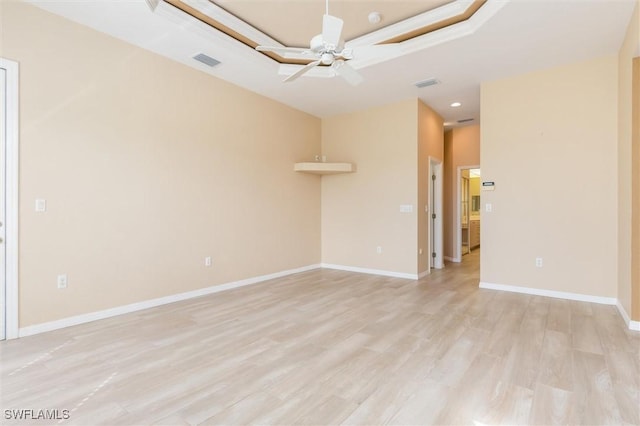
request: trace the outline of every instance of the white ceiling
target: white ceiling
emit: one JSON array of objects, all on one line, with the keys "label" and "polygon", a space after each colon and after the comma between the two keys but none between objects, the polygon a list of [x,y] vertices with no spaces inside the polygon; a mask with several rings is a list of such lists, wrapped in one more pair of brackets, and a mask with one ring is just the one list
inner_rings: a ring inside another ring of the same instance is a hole
[{"label": "white ceiling", "polygon": [[[359,68],[366,81],[358,86],[351,86],[340,78],[323,78],[304,76],[290,83],[282,83],[278,63],[231,38],[183,14],[154,13],[145,0],[26,0],[34,5],[170,58],[319,117],[326,117],[411,98],[419,98],[436,110],[449,124],[461,119],[474,118],[478,123],[480,111],[480,83],[545,68],[617,53],[624,37],[636,0],[490,0],[469,20],[446,29],[403,43],[403,55]],[[222,62],[211,69],[191,58],[197,53],[204,53]],[[442,84],[421,89],[414,87],[415,82],[436,77]],[[364,14],[371,11],[366,0],[359,0]],[[261,0],[261,4],[279,3],[281,8],[282,0]],[[463,103],[458,109],[449,107],[454,100]],[[286,0],[295,3],[322,0]],[[320,15],[315,23],[320,31]],[[190,0],[206,4],[209,0]]]}]

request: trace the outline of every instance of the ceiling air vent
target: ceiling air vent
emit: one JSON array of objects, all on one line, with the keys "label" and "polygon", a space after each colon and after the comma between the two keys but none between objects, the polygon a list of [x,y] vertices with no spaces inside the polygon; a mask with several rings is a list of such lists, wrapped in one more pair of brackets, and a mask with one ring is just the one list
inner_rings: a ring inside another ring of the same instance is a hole
[{"label": "ceiling air vent", "polygon": [[474,118],[468,118],[466,119],[461,119],[456,122],[460,124],[469,122],[474,121]]},{"label": "ceiling air vent", "polygon": [[208,66],[213,67],[219,64],[221,62],[209,56],[202,53],[200,53],[192,58]]},{"label": "ceiling air vent", "polygon": [[415,86],[419,88],[422,88],[439,84],[441,82],[435,78],[432,78],[430,79],[425,80],[415,83]]}]

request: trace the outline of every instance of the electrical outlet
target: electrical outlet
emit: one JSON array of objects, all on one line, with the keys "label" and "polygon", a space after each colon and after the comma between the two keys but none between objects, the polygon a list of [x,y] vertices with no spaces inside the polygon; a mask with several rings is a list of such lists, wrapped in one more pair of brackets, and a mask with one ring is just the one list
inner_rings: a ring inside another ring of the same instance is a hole
[{"label": "electrical outlet", "polygon": [[205,257],[205,266],[210,267],[208,266],[212,266],[212,259],[209,255],[208,257]]},{"label": "electrical outlet", "polygon": [[59,289],[63,289],[67,288],[68,282],[68,278],[66,274],[62,274],[57,276],[57,288]]},{"label": "electrical outlet", "polygon": [[377,246],[376,250],[377,254],[382,254],[382,248],[381,246]]},{"label": "electrical outlet", "polygon": [[485,206],[485,211],[488,212],[492,212],[492,204],[490,203],[486,203]]},{"label": "electrical outlet", "polygon": [[36,199],[35,202],[35,212],[46,212],[46,200],[44,199]]},{"label": "electrical outlet", "polygon": [[542,268],[543,266],[543,258],[539,257],[538,256],[535,260],[535,266],[539,268]]}]

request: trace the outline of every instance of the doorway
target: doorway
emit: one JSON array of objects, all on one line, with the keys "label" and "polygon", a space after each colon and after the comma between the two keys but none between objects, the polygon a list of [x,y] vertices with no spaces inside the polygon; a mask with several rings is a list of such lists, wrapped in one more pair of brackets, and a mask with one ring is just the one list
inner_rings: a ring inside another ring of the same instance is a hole
[{"label": "doorway", "polygon": [[18,63],[0,57],[0,340],[10,339],[18,337]]},{"label": "doorway", "polygon": [[480,239],[481,221],[480,212],[481,170],[479,165],[470,165],[457,167],[457,188],[455,222],[456,231],[455,236],[454,261],[461,262],[463,256],[480,247]]}]

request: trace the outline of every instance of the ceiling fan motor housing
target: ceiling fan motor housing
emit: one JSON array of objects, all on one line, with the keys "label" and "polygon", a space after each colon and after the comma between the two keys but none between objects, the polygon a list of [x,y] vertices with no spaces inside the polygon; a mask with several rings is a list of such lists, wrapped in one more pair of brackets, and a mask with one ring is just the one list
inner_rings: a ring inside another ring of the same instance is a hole
[{"label": "ceiling fan motor housing", "polygon": [[311,50],[316,53],[319,53],[325,50],[325,44],[323,39],[322,34],[318,34],[311,39],[310,44],[310,50]]},{"label": "ceiling fan motor housing", "polygon": [[311,39],[310,44],[310,50],[316,53],[333,52],[339,52],[342,48],[344,43],[341,39],[339,45],[334,45],[324,41],[322,34],[318,34]]}]

